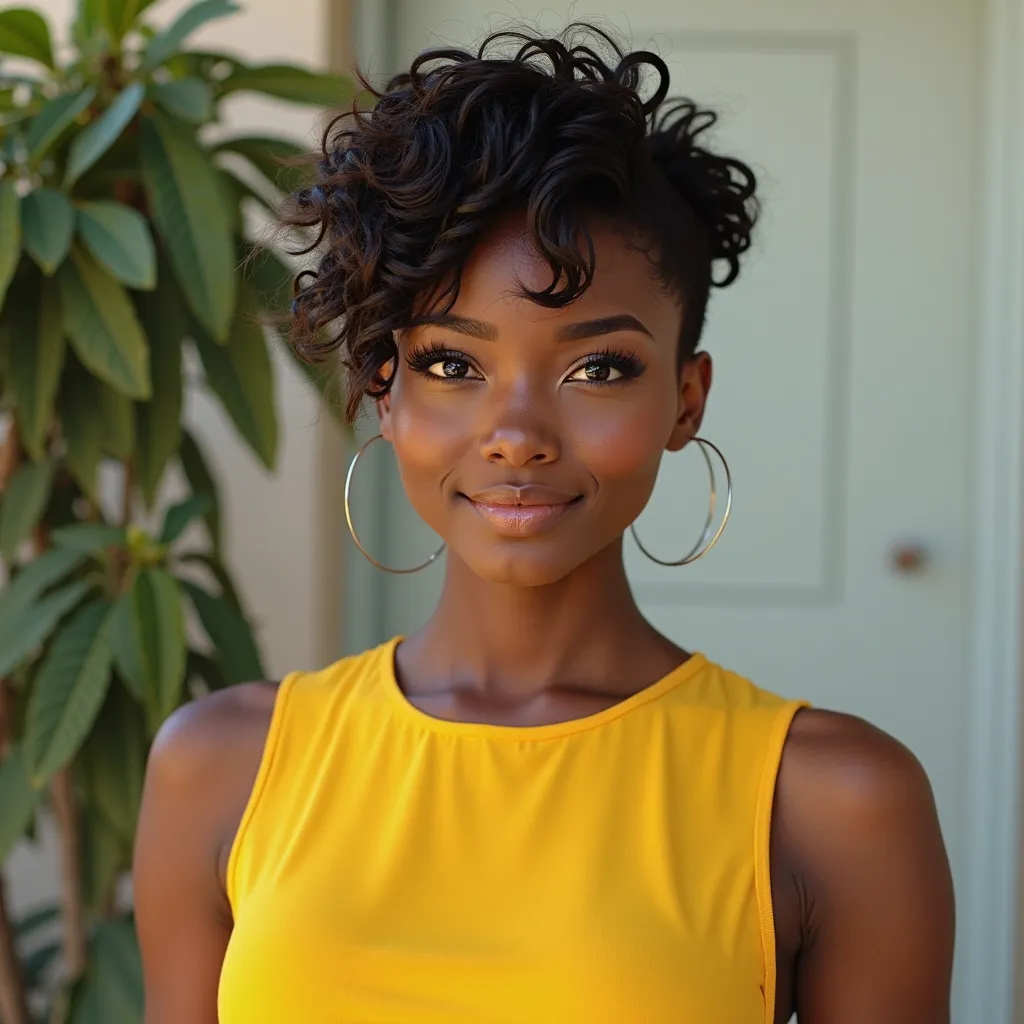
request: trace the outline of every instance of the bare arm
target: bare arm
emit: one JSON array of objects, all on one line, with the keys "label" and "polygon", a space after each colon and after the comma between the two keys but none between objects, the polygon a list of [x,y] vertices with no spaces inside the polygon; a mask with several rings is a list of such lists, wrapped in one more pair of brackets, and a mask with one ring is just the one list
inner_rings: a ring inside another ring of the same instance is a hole
[{"label": "bare arm", "polygon": [[223,691],[179,710],[162,728],[151,751],[137,835],[133,871],[136,915],[144,966],[146,997],[145,1024],[217,1024],[217,994],[221,968],[232,929],[232,917],[223,882],[225,860],[254,781],[272,711],[274,688],[266,684],[252,684]]},{"label": "bare arm", "polygon": [[803,931],[796,975],[797,1014],[802,1024],[949,1024],[954,925],[954,907],[951,877],[930,785],[918,760],[896,740],[859,720],[823,711],[798,714],[783,760],[777,796],[779,843],[804,895]]}]

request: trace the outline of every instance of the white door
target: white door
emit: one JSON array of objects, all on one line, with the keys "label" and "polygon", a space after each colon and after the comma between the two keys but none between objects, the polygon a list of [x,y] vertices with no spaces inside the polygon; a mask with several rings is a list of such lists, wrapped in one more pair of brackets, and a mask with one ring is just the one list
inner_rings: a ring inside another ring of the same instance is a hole
[{"label": "white door", "polygon": [[[713,297],[705,345],[716,361],[715,384],[703,433],[727,453],[736,487],[733,518],[717,550],[692,567],[668,570],[648,562],[627,542],[630,573],[645,611],[664,632],[781,693],[864,716],[898,736],[920,756],[934,784],[960,893],[966,876],[966,707],[968,686],[970,464],[974,432],[972,357],[976,344],[976,293],[982,5],[970,0],[660,0],[490,3],[498,16],[485,23],[479,0],[398,0],[393,18],[397,66],[424,46],[470,42],[510,19],[526,17],[552,29],[566,13],[623,31],[634,48],[655,48],[670,62],[674,89],[721,111],[720,144],[750,161],[760,173],[765,213],[756,248],[736,286]],[[697,538],[706,508],[707,480],[695,448],[665,459],[654,499],[638,525],[647,546],[665,558],[680,557]],[[382,581],[374,626],[381,635],[409,630],[426,617],[442,576],[434,569],[415,577]],[[415,527],[393,476],[389,479],[386,519],[375,523],[391,564],[416,564],[432,550],[433,537]],[[896,569],[892,550],[901,545],[924,555],[918,571]],[[970,953],[961,940],[959,967]],[[956,1020],[974,1023],[962,1008]]]}]

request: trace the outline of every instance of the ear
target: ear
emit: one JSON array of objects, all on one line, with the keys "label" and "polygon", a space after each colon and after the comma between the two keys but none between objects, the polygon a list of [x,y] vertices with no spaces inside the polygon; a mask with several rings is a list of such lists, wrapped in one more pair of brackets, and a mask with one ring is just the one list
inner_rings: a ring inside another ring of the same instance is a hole
[{"label": "ear", "polygon": [[705,352],[698,352],[687,360],[680,372],[678,413],[675,425],[666,448],[670,451],[679,451],[698,434],[702,422],[708,395],[712,384],[713,368],[711,357]]},{"label": "ear", "polygon": [[391,396],[388,392],[376,402],[376,410],[380,432],[387,441],[392,441],[391,432]]}]

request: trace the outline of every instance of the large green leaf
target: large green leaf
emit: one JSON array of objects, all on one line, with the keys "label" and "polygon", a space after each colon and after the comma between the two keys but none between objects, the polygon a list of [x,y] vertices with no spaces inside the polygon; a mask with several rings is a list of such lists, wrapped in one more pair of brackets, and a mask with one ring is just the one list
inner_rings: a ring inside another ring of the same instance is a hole
[{"label": "large green leaf", "polygon": [[[295,271],[289,268],[272,249],[247,243],[244,248],[243,269],[244,279],[239,291],[243,297],[242,310],[252,318],[268,320],[272,324],[281,317],[290,304]],[[324,408],[340,423],[344,418],[344,406],[342,382],[337,356],[328,356],[323,362],[311,363],[300,357],[290,344],[285,343],[284,347],[295,365],[306,379],[320,393]]]},{"label": "large green leaf", "polygon": [[219,663],[214,659],[195,651],[189,651],[188,660],[187,676],[190,682],[198,679],[210,693],[225,688],[229,685]]},{"label": "large green leaf", "polygon": [[83,241],[96,260],[113,276],[133,289],[152,290],[156,284],[156,251],[147,221],[137,210],[124,204],[108,200],[98,200],[78,204],[78,217],[79,231]]},{"label": "large green leaf", "polygon": [[86,495],[98,502],[97,475],[103,453],[104,431],[102,422],[97,413],[100,402],[100,383],[76,366],[77,372],[67,372],[59,399],[58,408],[66,451],[65,458],[68,469]]},{"label": "large green leaf", "polygon": [[171,545],[178,539],[193,520],[206,514],[214,505],[213,499],[209,494],[193,495],[184,501],[171,506],[166,513],[159,541],[163,545]]},{"label": "large green leaf", "polygon": [[276,187],[286,192],[294,192],[301,188],[310,178],[310,168],[288,164],[284,162],[304,158],[307,151],[297,144],[278,138],[262,136],[242,136],[225,140],[218,144],[217,151],[235,153],[243,157]]},{"label": "large green leaf", "polygon": [[96,553],[101,552],[112,546],[125,546],[127,542],[126,529],[102,523],[86,522],[58,528],[51,532],[50,539],[54,545],[83,553]]},{"label": "large green leaf", "polygon": [[118,43],[132,26],[140,11],[139,0],[100,0],[101,14],[113,41]]},{"label": "large green leaf", "polygon": [[102,448],[104,452],[121,461],[129,461],[135,449],[135,422],[134,403],[124,395],[104,385],[99,385],[99,404],[97,410],[101,426]]},{"label": "large green leaf", "polygon": [[290,308],[293,295],[293,284],[297,271],[289,267],[273,249],[251,243],[245,243],[242,247],[242,269],[249,295],[256,306],[257,311],[266,311],[273,315],[285,315]]},{"label": "large green leaf", "polygon": [[183,471],[194,495],[208,495],[212,500],[212,504],[205,517],[211,540],[215,550],[220,550],[221,526],[219,491],[215,477],[195,437],[187,431],[182,431],[179,457]]},{"label": "large green leaf", "polygon": [[0,183],[0,306],[2,306],[9,286],[17,268],[21,250],[22,233],[19,200],[14,181],[5,180]]},{"label": "large green leaf", "polygon": [[25,753],[22,747],[14,746],[0,764],[0,864],[4,860],[14,844],[24,835],[42,795],[30,785]]},{"label": "large green leaf", "polygon": [[128,865],[128,844],[105,818],[87,805],[86,814],[82,816],[80,855],[82,886],[82,902],[89,916],[103,914],[103,908],[109,905],[119,878]]},{"label": "large green leaf", "polygon": [[204,627],[217,652],[218,659],[223,666],[225,675],[231,684],[264,679],[265,674],[256,644],[249,625],[245,618],[229,600],[212,595],[192,583],[184,582],[185,587]]},{"label": "large green leaf", "polygon": [[95,98],[95,90],[90,87],[77,93],[61,95],[47,103],[30,122],[25,138],[30,164],[35,165],[46,155],[50,148],[71,124],[85,111]]},{"label": "large green leaf", "polygon": [[40,520],[48,502],[54,474],[54,466],[52,460],[47,459],[39,462],[26,462],[11,477],[0,501],[0,555],[9,560],[22,542],[28,538]]},{"label": "large green leaf", "polygon": [[234,607],[244,614],[238,593],[224,565],[217,556],[202,552],[190,552],[180,557],[183,563],[199,564],[204,566],[220,587],[224,598],[228,600]]},{"label": "large green leaf", "polygon": [[201,331],[196,331],[194,338],[204,366],[208,384],[221,401],[241,436],[269,470],[275,465],[278,437],[272,366],[264,333],[260,326],[239,317],[235,320],[227,346],[219,346]]},{"label": "large green leaf", "polygon": [[29,58],[52,68],[54,64],[50,32],[45,19],[36,11],[24,8],[15,8],[0,12],[0,52]]},{"label": "large green leaf", "polygon": [[159,483],[170,458],[178,448],[181,436],[182,390],[181,352],[186,325],[180,298],[168,268],[161,265],[155,292],[137,297],[139,314],[149,340],[153,378],[158,384],[150,400],[136,405],[137,474],[145,502],[151,507],[155,499]]},{"label": "large green leaf", "polygon": [[150,87],[150,94],[155,102],[167,113],[182,120],[197,124],[204,124],[213,117],[213,99],[211,90],[207,83],[196,77],[185,77],[166,83],[159,83]]},{"label": "large green leaf", "polygon": [[80,753],[78,762],[80,766],[89,806],[110,824],[123,842],[131,844],[135,831],[142,790],[146,756],[146,728],[139,708],[122,687],[114,686],[110,691],[93,728]]},{"label": "large green leaf", "polygon": [[54,403],[65,360],[66,343],[59,296],[53,283],[45,283],[39,290],[37,303],[25,300],[12,304],[11,317],[11,341],[8,353],[8,381],[16,409],[23,444],[33,459],[40,459],[44,454],[47,432],[52,422]]},{"label": "large green leaf", "polygon": [[[84,561],[84,554],[70,550],[50,550],[35,559],[13,577],[0,591],[0,632],[6,628],[46,591],[68,575]],[[0,641],[0,651],[4,650],[4,643]]]},{"label": "large green leaf", "polygon": [[238,5],[227,0],[203,0],[185,11],[166,29],[151,40],[144,53],[142,64],[143,70],[151,70],[171,57],[178,51],[186,38],[206,22],[233,14],[241,9]]},{"label": "large green leaf", "polygon": [[22,202],[22,227],[25,248],[45,274],[52,275],[69,253],[74,227],[74,210],[68,198],[62,193],[50,188],[40,188],[28,194]]},{"label": "large green leaf", "polygon": [[219,340],[227,336],[235,308],[236,290],[235,267],[230,214],[225,207],[216,169],[192,135],[180,122],[155,113],[142,121],[141,166],[154,221],[166,245],[175,273],[190,307],[201,323]]},{"label": "large green leaf", "polygon": [[143,701],[152,734],[179,703],[185,678],[186,646],[182,602],[178,583],[161,568],[147,568],[138,572],[129,591],[118,600],[111,638],[119,671],[134,695]]},{"label": "large green leaf", "polygon": [[102,270],[85,251],[74,247],[71,253],[71,259],[63,265],[58,275],[66,331],[79,358],[94,374],[124,394],[134,398],[147,398],[151,393],[148,346],[134,309],[122,287]]},{"label": "large green leaf", "polygon": [[74,139],[70,147],[63,186],[68,189],[107,152],[138,112],[145,94],[145,86],[140,82],[133,82],[123,89],[104,112]]},{"label": "large green leaf", "polygon": [[307,69],[290,65],[266,65],[243,68],[230,75],[221,85],[221,92],[254,91],[289,101],[331,108],[341,107],[349,103],[355,94],[352,80],[344,76],[332,73],[312,72]]},{"label": "large green leaf", "polygon": [[111,629],[111,643],[116,669],[125,686],[141,707],[148,711],[149,700],[146,666],[143,658],[136,619],[135,599],[134,592],[130,589],[118,597],[113,607]]},{"label": "large green leaf", "polygon": [[255,201],[260,207],[272,216],[277,215],[277,200],[269,195],[275,191],[267,185],[265,194],[230,169],[221,168],[220,183],[225,193],[225,199],[231,206],[233,231],[239,232],[244,228],[244,215],[243,202],[248,199]]},{"label": "large green leaf", "polygon": [[141,958],[133,926],[127,921],[100,921],[89,945],[88,969],[74,992],[68,1024],[138,1024],[143,1018],[144,993]]},{"label": "large green leaf", "polygon": [[86,580],[72,583],[44,597],[7,621],[0,622],[0,674],[8,674],[37,648],[47,640],[62,619],[77,606],[93,588],[93,584]]},{"label": "large green leaf", "polygon": [[32,690],[27,710],[25,743],[31,783],[37,787],[45,785],[52,775],[74,757],[92,727],[109,687],[113,659],[110,641],[110,607],[107,602],[96,599],[79,610],[57,635],[41,666]]}]

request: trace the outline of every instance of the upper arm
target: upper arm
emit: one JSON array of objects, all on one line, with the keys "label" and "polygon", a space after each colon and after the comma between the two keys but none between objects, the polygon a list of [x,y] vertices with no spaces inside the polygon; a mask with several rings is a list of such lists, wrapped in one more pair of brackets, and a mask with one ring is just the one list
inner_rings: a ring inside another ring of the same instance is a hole
[{"label": "upper arm", "polygon": [[781,845],[807,897],[801,950],[797,961],[796,1000],[800,1024],[948,1024],[954,929],[953,887],[930,784],[918,760],[893,738],[857,719],[825,712],[804,712],[797,716],[780,771],[777,799]]},{"label": "upper arm", "polygon": [[151,750],[135,846],[133,877],[136,920],[143,960],[146,997],[145,1024],[217,1024],[217,995],[220,973],[232,926],[231,912],[221,879],[222,858],[237,828],[257,770],[268,721],[266,689],[258,686],[220,692],[179,710],[162,728]]}]

